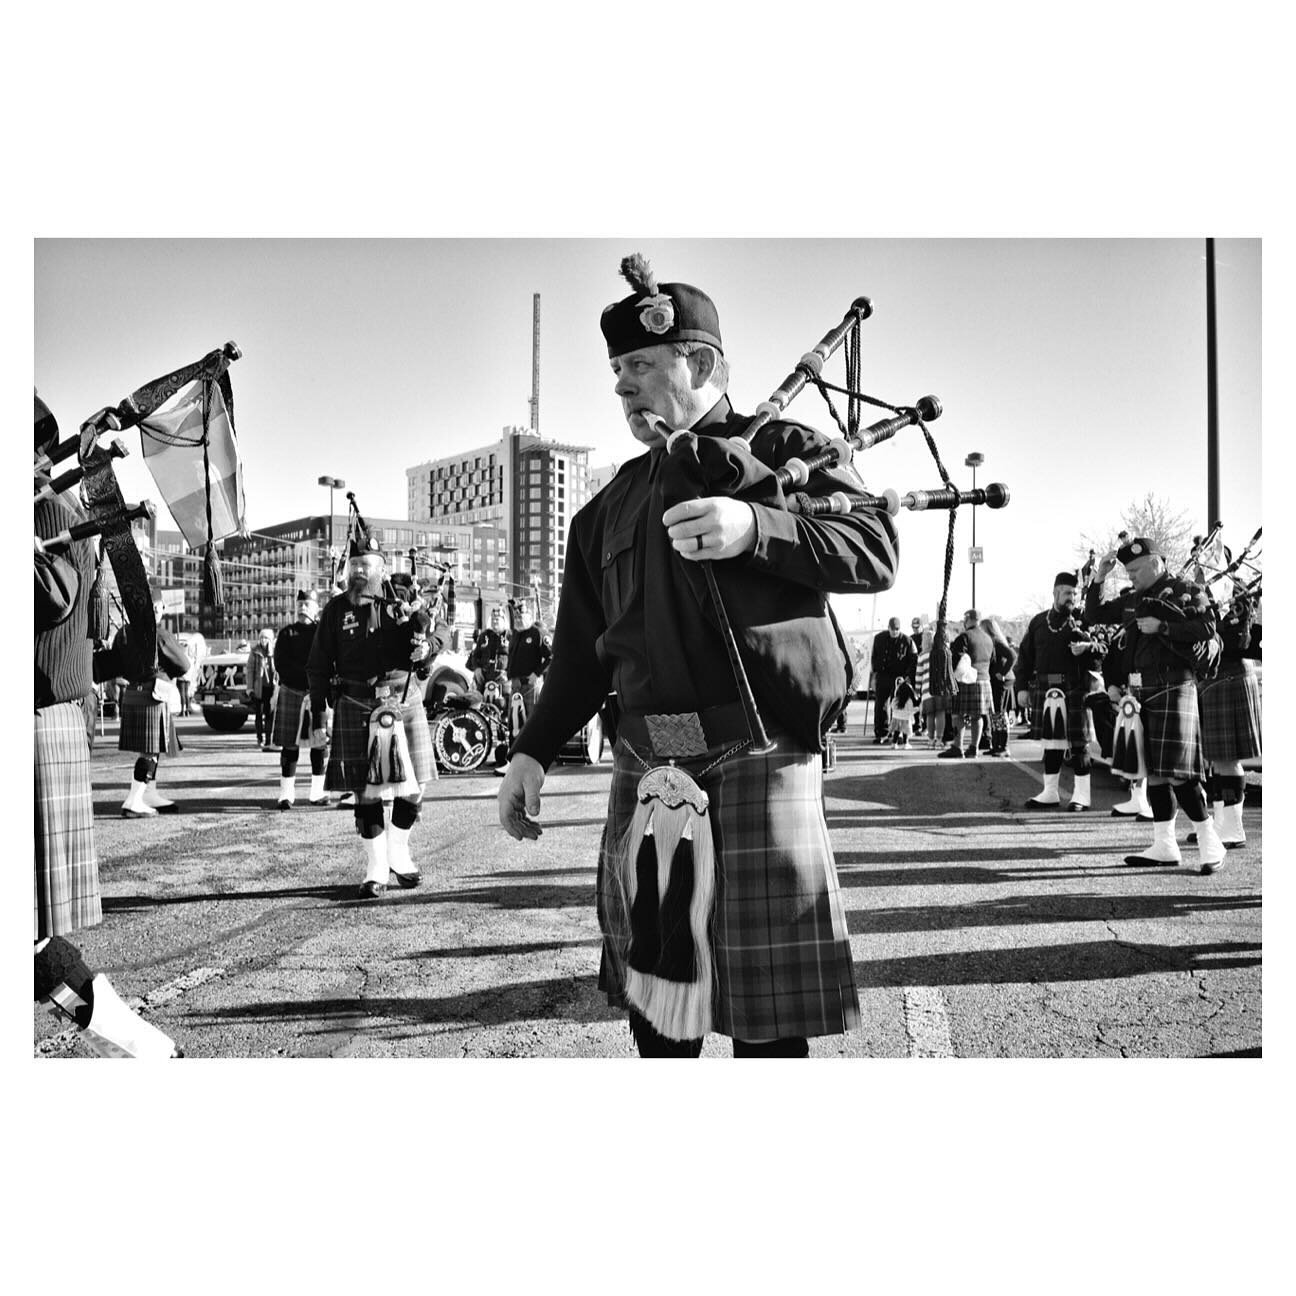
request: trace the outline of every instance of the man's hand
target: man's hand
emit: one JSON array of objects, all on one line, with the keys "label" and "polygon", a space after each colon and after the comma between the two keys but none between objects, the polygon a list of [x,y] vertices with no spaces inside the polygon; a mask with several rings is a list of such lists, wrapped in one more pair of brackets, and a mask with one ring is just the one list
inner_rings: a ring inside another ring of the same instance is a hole
[{"label": "man's hand", "polygon": [[681,556],[692,561],[724,559],[741,555],[753,548],[756,535],[755,515],[750,505],[727,496],[699,498],[674,505],[663,514],[662,520],[675,549]]},{"label": "man's hand", "polygon": [[1149,616],[1136,618],[1136,625],[1141,633],[1151,635],[1159,634],[1163,624],[1161,620],[1155,617]]},{"label": "man's hand", "polygon": [[1085,640],[1072,642],[1069,646],[1072,655],[1078,657],[1093,648],[1092,641]]},{"label": "man's hand", "polygon": [[540,812],[540,792],[545,780],[545,769],[532,757],[517,753],[511,758],[498,797],[499,817],[504,830],[515,840],[537,839],[543,833],[537,821]]},{"label": "man's hand", "polygon": [[1119,704],[1121,700],[1122,694],[1120,688],[1115,685],[1109,685],[1106,690],[1109,699],[1115,704]]},{"label": "man's hand", "polygon": [[430,644],[426,637],[420,636],[415,636],[411,643],[410,664],[416,665],[426,659],[430,653]]},{"label": "man's hand", "polygon": [[327,746],[328,732],[327,727],[312,728],[311,735],[311,744],[312,748],[323,748]]},{"label": "man's hand", "polygon": [[1019,689],[1017,692],[1017,698],[1018,706],[1023,709],[1029,704],[1029,699],[1030,695],[1028,689]]},{"label": "man's hand", "polygon": [[1117,565],[1117,559],[1114,553],[1107,553],[1101,560],[1096,568],[1095,577],[1098,581],[1103,581]]}]

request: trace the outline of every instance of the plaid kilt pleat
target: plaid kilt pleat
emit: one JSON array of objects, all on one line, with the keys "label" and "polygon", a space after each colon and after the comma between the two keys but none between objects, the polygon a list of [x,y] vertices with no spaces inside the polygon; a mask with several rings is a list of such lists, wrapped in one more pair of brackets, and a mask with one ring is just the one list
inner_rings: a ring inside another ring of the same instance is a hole
[{"label": "plaid kilt pleat", "polygon": [[1132,690],[1141,707],[1140,717],[1143,726],[1146,765],[1149,776],[1178,780],[1201,779],[1205,774],[1196,686],[1193,680],[1178,684],[1154,685]]},{"label": "plaid kilt pleat", "polygon": [[149,756],[165,755],[173,756],[179,753],[178,740],[167,701],[154,701],[140,704],[127,692],[119,703],[120,725],[118,750]]},{"label": "plaid kilt pleat", "polygon": [[103,921],[93,829],[93,805],[85,715],[80,705],[68,702],[35,710],[34,753],[35,862],[34,915],[35,940],[65,934]]},{"label": "plaid kilt pleat", "polygon": [[1254,661],[1244,659],[1222,663],[1220,675],[1216,679],[1197,683],[1201,721],[1201,741],[1203,756],[1207,762],[1244,760],[1261,757],[1262,709],[1258,674]]},{"label": "plaid kilt pleat", "polygon": [[311,717],[308,691],[295,689],[280,683],[276,704],[270,738],[271,745],[279,747],[296,747],[309,746],[311,738]]},{"label": "plaid kilt pleat", "polygon": [[[784,1037],[838,1034],[860,1026],[860,1011],[843,903],[822,806],[822,762],[819,754],[798,749],[787,735],[780,735],[777,749],[763,756],[742,752],[699,777],[698,772],[724,748],[698,760],[677,762],[693,774],[710,798],[709,813],[716,853],[716,896],[710,931],[715,976],[714,1031],[752,1042]],[[621,841],[633,816],[638,785],[645,772],[623,737],[615,745],[608,818],[599,853],[597,906],[605,944],[599,981],[613,1005],[626,1006],[623,989],[629,925],[614,877],[610,844]]]},{"label": "plaid kilt pleat", "polygon": [[969,684],[959,683],[957,700],[954,708],[961,717],[974,719],[978,716],[989,715],[993,710],[993,697],[990,681],[979,679]]},{"label": "plaid kilt pleat", "polygon": [[[382,699],[357,699],[344,695],[339,698],[334,712],[329,757],[326,769],[325,788],[334,791],[362,791],[366,787],[369,758],[369,717]],[[434,777],[434,759],[429,726],[421,697],[411,684],[411,700],[401,711],[415,779],[422,785]]]},{"label": "plaid kilt pleat", "polygon": [[[1067,725],[1067,735],[1071,750],[1076,753],[1086,750],[1087,740],[1084,727],[1085,701],[1088,694],[1087,688],[1082,687],[1065,690]],[[1060,686],[1032,682],[1029,688],[1029,699],[1031,715],[1030,739],[1041,740],[1045,698],[1049,689]]]}]

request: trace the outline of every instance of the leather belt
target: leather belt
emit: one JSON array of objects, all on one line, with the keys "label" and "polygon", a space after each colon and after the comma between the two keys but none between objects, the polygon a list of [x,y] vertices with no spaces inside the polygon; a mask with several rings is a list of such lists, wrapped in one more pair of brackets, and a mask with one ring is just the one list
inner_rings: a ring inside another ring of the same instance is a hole
[{"label": "leather belt", "polygon": [[695,712],[669,714],[621,713],[616,731],[634,745],[651,749],[655,756],[667,759],[705,755],[711,748],[751,738],[745,710],[739,700]]},{"label": "leather belt", "polygon": [[361,700],[381,699],[395,694],[399,694],[405,683],[403,678],[395,681],[385,680],[379,684],[367,681],[340,679],[338,683],[339,694]]}]

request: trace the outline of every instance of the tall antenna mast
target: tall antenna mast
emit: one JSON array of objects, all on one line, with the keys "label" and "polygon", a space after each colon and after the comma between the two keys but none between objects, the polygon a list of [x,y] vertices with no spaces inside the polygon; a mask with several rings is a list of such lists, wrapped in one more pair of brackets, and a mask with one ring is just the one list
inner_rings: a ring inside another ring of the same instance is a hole
[{"label": "tall antenna mast", "polygon": [[530,399],[531,418],[530,423],[532,433],[539,434],[539,384],[540,362],[540,294],[536,292],[533,296],[533,345],[532,368],[532,393]]}]

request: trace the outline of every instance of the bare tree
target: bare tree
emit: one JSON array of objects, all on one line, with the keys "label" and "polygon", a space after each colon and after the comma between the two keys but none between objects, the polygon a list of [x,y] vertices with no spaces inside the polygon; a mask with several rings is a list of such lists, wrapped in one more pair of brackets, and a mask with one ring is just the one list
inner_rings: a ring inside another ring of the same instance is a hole
[{"label": "bare tree", "polygon": [[1134,501],[1122,511],[1119,525],[1105,532],[1083,533],[1075,551],[1078,557],[1078,568],[1084,564],[1091,549],[1095,555],[1095,562],[1101,561],[1104,555],[1115,552],[1123,542],[1120,538],[1121,531],[1130,537],[1141,536],[1153,541],[1165,556],[1167,568],[1174,572],[1182,565],[1192,548],[1194,523],[1185,511],[1174,511],[1170,501],[1154,496],[1150,491],[1140,500]]}]

